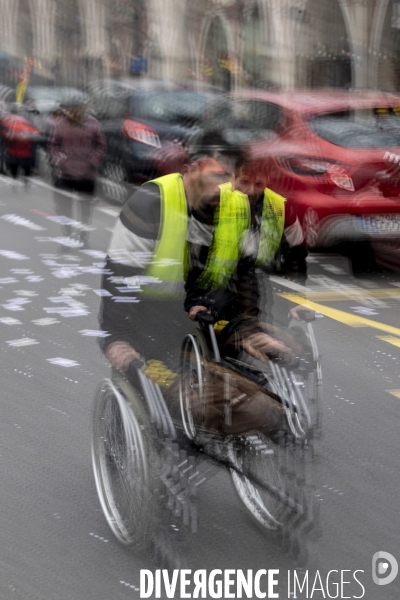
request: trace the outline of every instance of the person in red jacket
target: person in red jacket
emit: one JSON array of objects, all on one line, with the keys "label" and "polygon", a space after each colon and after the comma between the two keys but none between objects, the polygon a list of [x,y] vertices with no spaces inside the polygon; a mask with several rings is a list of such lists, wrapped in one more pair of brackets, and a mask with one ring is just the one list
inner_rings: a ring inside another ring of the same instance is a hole
[{"label": "person in red jacket", "polygon": [[12,113],[2,116],[1,121],[2,136],[5,144],[6,149],[5,166],[11,174],[14,179],[17,179],[19,170],[23,171],[26,185],[34,165],[35,151],[35,143],[39,136],[39,131],[25,118],[14,109]]},{"label": "person in red jacket", "polygon": [[105,151],[105,140],[100,123],[93,116],[87,115],[85,103],[80,98],[70,100],[63,105],[65,114],[56,120],[51,138],[49,142],[49,148],[57,174],[55,184],[55,210],[58,215],[65,217],[63,228],[66,237],[71,237],[73,194],[79,194],[78,205],[80,213],[78,218],[82,222],[77,243],[83,245],[87,241],[87,237],[92,209],[92,201],[95,189],[95,180],[101,160]]}]

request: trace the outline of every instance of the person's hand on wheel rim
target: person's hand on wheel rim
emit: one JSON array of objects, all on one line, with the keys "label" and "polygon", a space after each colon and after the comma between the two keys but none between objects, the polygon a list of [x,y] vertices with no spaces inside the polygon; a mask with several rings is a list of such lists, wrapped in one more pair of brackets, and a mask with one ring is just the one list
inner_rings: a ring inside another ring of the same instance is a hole
[{"label": "person's hand on wheel rim", "polygon": [[197,319],[198,314],[201,312],[211,312],[206,307],[197,305],[198,306],[195,306],[191,307],[188,313],[189,318],[193,321],[196,321]]},{"label": "person's hand on wheel rim", "polygon": [[274,338],[263,332],[259,332],[253,334],[242,340],[241,345],[242,345],[242,349],[250,355],[259,360],[267,363],[271,358],[275,358],[281,354],[284,359],[285,355],[289,358],[293,356],[293,351],[282,342]]},{"label": "person's hand on wheel rim", "polygon": [[105,354],[106,357],[109,361],[113,368],[124,373],[128,372],[131,361],[135,359],[142,361],[144,361],[143,357],[132,347],[126,342],[114,342],[109,345]]}]

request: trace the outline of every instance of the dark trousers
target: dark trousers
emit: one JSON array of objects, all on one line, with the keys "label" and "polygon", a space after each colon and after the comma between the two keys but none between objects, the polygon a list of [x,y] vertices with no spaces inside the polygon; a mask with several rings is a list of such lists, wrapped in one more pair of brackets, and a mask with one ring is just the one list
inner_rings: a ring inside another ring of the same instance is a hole
[{"label": "dark trousers", "polygon": [[[95,181],[92,179],[83,179],[79,180],[65,179],[60,178],[56,180],[55,185],[54,199],[55,207],[55,211],[57,215],[66,217],[72,219],[74,199],[71,194],[78,194],[77,205],[78,214],[76,220],[89,226],[92,212],[92,201],[95,189]],[[67,235],[71,234],[71,225],[64,225],[64,230]]]},{"label": "dark trousers", "polygon": [[21,159],[13,158],[8,161],[7,166],[13,178],[17,180],[18,171],[20,167],[24,173],[25,177],[30,177],[31,171],[33,164],[32,159]]}]

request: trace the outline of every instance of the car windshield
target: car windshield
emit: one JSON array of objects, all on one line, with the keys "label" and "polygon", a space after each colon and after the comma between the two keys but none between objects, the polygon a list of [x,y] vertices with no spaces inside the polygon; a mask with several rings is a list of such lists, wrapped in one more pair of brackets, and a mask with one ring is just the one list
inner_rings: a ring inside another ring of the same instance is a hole
[{"label": "car windshield", "polygon": [[396,147],[400,146],[400,107],[376,107],[371,108],[355,109],[315,116],[311,120],[311,127],[316,134],[323,139],[335,145],[347,148],[373,148]]},{"label": "car windshield", "polygon": [[157,92],[145,93],[133,96],[131,100],[131,110],[135,118],[159,120],[165,122],[174,122],[179,123],[199,118],[212,95],[185,91],[187,92]]}]

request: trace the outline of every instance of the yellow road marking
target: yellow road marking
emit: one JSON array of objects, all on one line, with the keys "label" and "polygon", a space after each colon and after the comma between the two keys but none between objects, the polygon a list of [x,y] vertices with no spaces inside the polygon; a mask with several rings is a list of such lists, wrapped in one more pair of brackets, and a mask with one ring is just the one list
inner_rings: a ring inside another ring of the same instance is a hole
[{"label": "yellow road marking", "polygon": [[400,289],[396,288],[382,289],[350,289],[346,290],[338,290],[310,291],[305,292],[305,297],[314,301],[323,301],[328,302],[352,300],[375,299],[381,300],[388,299],[396,299],[400,301]]},{"label": "yellow road marking", "polygon": [[303,305],[332,319],[352,327],[371,327],[400,337],[400,329],[392,326],[359,316],[313,302],[301,296],[288,294],[279,294],[279,295],[296,304]]},{"label": "yellow road marking", "polygon": [[400,390],[398,389],[394,389],[396,390],[384,390],[388,393],[400,399]]},{"label": "yellow road marking", "polygon": [[389,343],[395,346],[400,347],[400,338],[392,336],[377,336],[379,339]]}]

